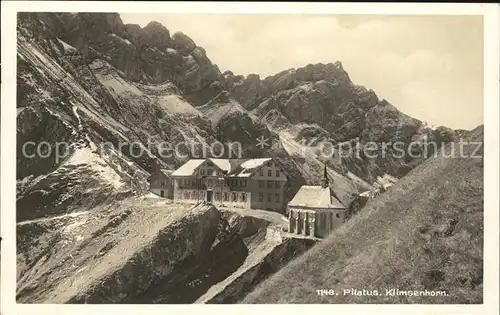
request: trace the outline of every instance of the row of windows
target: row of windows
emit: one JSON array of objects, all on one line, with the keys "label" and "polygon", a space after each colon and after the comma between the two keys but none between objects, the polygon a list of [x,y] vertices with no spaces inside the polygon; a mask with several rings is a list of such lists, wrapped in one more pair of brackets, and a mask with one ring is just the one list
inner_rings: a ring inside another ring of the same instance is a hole
[{"label": "row of windows", "polygon": [[219,174],[216,169],[214,169],[210,168],[206,170],[202,168],[202,169],[199,170],[199,175],[204,176],[215,176],[219,175]]},{"label": "row of windows", "polygon": [[[330,212],[326,213],[327,212],[317,212],[316,215],[317,215],[319,220],[325,220],[329,217],[328,216],[332,217],[334,213]],[[303,218],[306,216],[305,212],[303,212],[292,209],[290,212],[292,216],[292,217],[299,218]],[[335,213],[336,218],[340,218],[340,214],[339,213]],[[309,214],[309,218],[312,218],[311,214]]]},{"label": "row of windows", "polygon": [[[246,193],[231,192],[231,193],[226,192],[222,194],[223,198],[223,201],[242,202],[246,202],[247,198]],[[204,198],[205,194],[203,192],[191,191],[193,192],[188,191],[184,191],[184,193],[180,197],[186,199],[197,199]],[[267,196],[266,202],[273,202],[277,203],[281,202],[279,193],[267,193],[266,198]],[[264,202],[264,197],[265,197],[263,192],[259,192],[258,197],[258,202]],[[215,200],[220,200],[221,196],[221,192],[215,192]]]},{"label": "row of windows", "polygon": [[[272,177],[272,175],[273,173],[271,169],[268,169],[267,174],[268,177]],[[275,170],[275,177],[280,177],[280,170]],[[259,176],[264,176],[264,170],[262,169],[260,169],[259,174]]]},{"label": "row of windows", "polygon": [[201,179],[178,179],[178,184],[181,186],[192,186],[201,187],[202,182]]},{"label": "row of windows", "polygon": [[[225,181],[225,186],[234,187],[247,187],[247,179],[242,179],[232,178]],[[192,186],[201,187],[202,183],[202,179],[178,179],[178,184],[181,186]],[[281,181],[275,181],[269,180],[265,181],[259,180],[258,185],[259,188],[281,188]],[[168,181],[162,181],[162,185],[166,185]]]},{"label": "row of windows", "polygon": [[166,186],[168,181],[166,180],[156,180],[155,179],[154,184],[164,186]]},{"label": "row of windows", "polygon": [[[238,201],[242,202],[246,202],[247,201],[247,197],[245,193],[239,193],[235,192],[229,193],[225,192],[227,193],[223,193],[223,200],[226,201],[238,202]],[[204,192],[190,191],[184,191],[184,192],[180,197],[187,200],[192,199],[203,199],[206,197],[205,196]],[[215,196],[215,200],[220,200],[221,198],[221,193],[216,191]]]},{"label": "row of windows", "polygon": [[[226,201],[238,202],[238,201],[242,202],[246,202],[247,200],[247,198],[246,193],[241,193],[233,192],[229,193],[225,192],[224,194],[223,192],[223,200]],[[220,192],[216,192],[215,194],[215,198],[216,200],[220,200],[221,196],[221,193]]]},{"label": "row of windows", "polygon": [[[218,176],[220,175],[218,171],[215,169],[210,168],[208,169],[200,169],[199,171],[199,175],[202,176]],[[273,175],[273,173],[271,169],[268,169],[267,174],[268,177],[272,177]],[[280,170],[275,170],[275,177],[280,177]],[[260,177],[261,176],[264,176],[264,171],[262,168],[259,172]]]},{"label": "row of windows", "polygon": [[[278,193],[267,193],[267,197],[266,201],[269,202],[274,202],[278,203],[281,202],[280,198],[280,194]],[[258,201],[260,202],[264,202],[264,194],[263,192],[259,192],[258,197]],[[273,198],[274,196],[274,200]]]},{"label": "row of windows", "polygon": [[247,179],[243,179],[231,178],[226,180],[226,186],[235,187],[246,187],[247,185]]},{"label": "row of windows", "polygon": [[274,181],[270,180],[266,181],[260,181],[262,180],[258,181],[258,187],[261,188],[280,188],[281,183],[278,181]]}]

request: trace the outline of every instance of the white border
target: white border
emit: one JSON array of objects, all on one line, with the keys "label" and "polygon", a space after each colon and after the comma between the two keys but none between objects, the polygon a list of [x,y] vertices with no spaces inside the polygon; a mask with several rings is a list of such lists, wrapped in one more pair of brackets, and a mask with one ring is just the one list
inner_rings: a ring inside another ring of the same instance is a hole
[{"label": "white border", "polygon": [[[495,4],[450,4],[410,3],[404,4],[360,3],[285,3],[157,2],[124,2],[10,1],[1,3],[2,60],[1,111],[1,222],[2,248],[0,306],[0,314],[89,314],[178,314],[207,313],[218,314],[296,314],[308,312],[318,312],[342,314],[498,314],[499,278],[499,197],[498,165],[499,149],[499,51],[499,7]],[[484,167],[485,171],[484,264],[484,304],[480,305],[299,305],[52,305],[48,304],[26,305],[15,303],[16,274],[15,239],[15,216],[16,198],[15,193],[16,112],[15,108],[16,92],[16,15],[18,11],[120,12],[220,13],[248,13],[354,14],[441,15],[484,15],[484,118],[485,132]]]}]

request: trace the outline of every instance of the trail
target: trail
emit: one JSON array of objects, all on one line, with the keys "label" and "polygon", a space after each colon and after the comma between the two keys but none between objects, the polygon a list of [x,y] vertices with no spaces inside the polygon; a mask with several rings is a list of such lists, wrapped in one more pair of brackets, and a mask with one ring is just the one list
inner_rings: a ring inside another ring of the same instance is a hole
[{"label": "trail", "polygon": [[18,226],[23,226],[21,225],[36,223],[43,222],[47,222],[60,219],[67,217],[77,217],[89,213],[89,211],[83,211],[79,212],[75,212],[62,215],[58,216],[51,217],[45,218],[41,218],[32,220],[28,220],[20,222],[17,223]]}]

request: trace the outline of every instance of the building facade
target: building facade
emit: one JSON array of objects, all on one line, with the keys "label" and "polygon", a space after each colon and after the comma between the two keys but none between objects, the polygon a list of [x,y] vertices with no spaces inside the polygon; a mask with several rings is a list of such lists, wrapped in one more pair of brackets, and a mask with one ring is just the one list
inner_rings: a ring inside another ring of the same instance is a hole
[{"label": "building facade", "polygon": [[152,174],[148,179],[150,186],[150,191],[159,196],[166,198],[173,199],[174,194],[174,190],[173,181],[171,177],[172,171],[158,168]]},{"label": "building facade", "polygon": [[325,177],[321,186],[302,186],[291,201],[287,204],[287,210],[289,221],[288,232],[311,237],[324,238],[344,222],[346,215],[347,209],[338,199],[332,189],[329,185],[325,166]]},{"label": "building facade", "polygon": [[178,202],[196,203],[201,202],[210,202],[222,206],[241,208],[248,208],[278,211],[284,208],[284,188],[287,181],[287,176],[275,161],[271,158],[263,158],[259,159],[194,159],[187,162],[172,173],[174,188],[174,200]]}]

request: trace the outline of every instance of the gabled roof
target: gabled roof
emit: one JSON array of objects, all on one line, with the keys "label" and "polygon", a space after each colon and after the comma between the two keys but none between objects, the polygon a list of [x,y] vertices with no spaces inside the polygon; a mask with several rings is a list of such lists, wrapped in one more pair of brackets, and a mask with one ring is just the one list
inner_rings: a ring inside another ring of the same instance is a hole
[{"label": "gabled roof", "polygon": [[193,176],[196,169],[204,162],[208,160],[213,162],[215,166],[216,166],[223,171],[227,172],[227,175],[231,177],[250,177],[263,166],[273,158],[240,159],[222,159],[210,158],[208,159],[193,159],[188,161],[172,173],[171,176]]},{"label": "gabled roof", "polygon": [[271,158],[258,158],[254,159],[250,159],[243,162],[240,166],[245,169],[250,170],[257,169],[264,165],[267,162],[273,159]]},{"label": "gabled roof", "polygon": [[173,172],[172,170],[165,169],[161,169],[160,172],[165,175],[165,176],[170,177]]},{"label": "gabled roof", "polygon": [[149,179],[156,174],[160,173],[168,177],[170,177],[173,171],[172,170],[164,169],[156,169],[158,170],[154,171],[153,172],[149,177],[148,175],[148,179]]},{"label": "gabled roof", "polygon": [[223,171],[230,172],[231,170],[231,163],[229,159],[220,159],[210,158],[209,160],[211,161],[218,167]]},{"label": "gabled roof", "polygon": [[291,201],[288,204],[288,206],[304,207],[313,208],[336,209],[346,209],[337,198],[330,187],[325,188],[321,186],[302,186]]},{"label": "gabled roof", "polygon": [[195,170],[204,162],[205,162],[205,159],[193,159],[189,160],[172,173],[171,176],[191,176],[193,175]]},{"label": "gabled roof", "polygon": [[230,174],[230,176],[235,177],[249,177],[251,176],[258,170],[268,162],[273,159],[271,158],[258,158],[254,159],[242,160],[241,161],[240,165],[233,170]]}]

